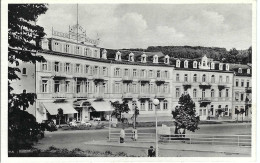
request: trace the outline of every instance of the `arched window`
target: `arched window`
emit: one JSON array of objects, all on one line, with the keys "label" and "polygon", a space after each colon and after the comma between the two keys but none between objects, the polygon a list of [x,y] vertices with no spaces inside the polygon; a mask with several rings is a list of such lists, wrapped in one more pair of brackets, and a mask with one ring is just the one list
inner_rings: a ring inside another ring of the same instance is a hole
[{"label": "arched window", "polygon": [[242,73],[242,69],[240,67],[238,70],[238,73]]},{"label": "arched window", "polygon": [[188,61],[186,59],[184,62],[184,68],[188,68]]},{"label": "arched window", "polygon": [[211,78],[211,83],[215,83],[215,75],[212,75]]},{"label": "arched window", "polygon": [[193,78],[193,82],[197,82],[197,74],[194,74]]},{"label": "arched window", "polygon": [[206,98],[205,97],[205,90],[202,90],[202,99]]},{"label": "arched window", "polygon": [[188,74],[185,74],[184,77],[184,82],[188,82]]},{"label": "arched window", "polygon": [[197,98],[197,89],[194,89],[193,92],[193,98]]},{"label": "arched window", "polygon": [[211,64],[211,69],[215,69],[215,65],[213,61]]},{"label": "arched window", "polygon": [[206,65],[206,61],[203,61],[203,67],[207,66]]},{"label": "arched window", "polygon": [[206,82],[206,75],[204,73],[202,77],[202,82]]},{"label": "arched window", "polygon": [[211,91],[211,97],[215,97],[215,92],[213,88]]},{"label": "arched window", "polygon": [[223,70],[223,67],[222,63],[219,63],[219,70]]},{"label": "arched window", "polygon": [[247,74],[250,74],[250,69],[247,69]]},{"label": "arched window", "polygon": [[229,71],[229,64],[226,64],[226,71]]}]

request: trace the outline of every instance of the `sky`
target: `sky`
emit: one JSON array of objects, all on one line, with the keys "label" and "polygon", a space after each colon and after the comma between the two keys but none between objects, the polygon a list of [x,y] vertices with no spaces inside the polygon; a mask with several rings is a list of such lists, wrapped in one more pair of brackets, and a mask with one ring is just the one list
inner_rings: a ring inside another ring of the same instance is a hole
[{"label": "sky", "polygon": [[[133,48],[146,48],[149,46],[182,46],[186,45],[191,46],[222,47],[228,49],[235,48],[239,50],[244,49],[248,49],[252,44],[252,7],[248,4],[79,4],[78,16],[80,25],[85,29],[88,36],[94,39],[98,37],[101,39],[99,47],[110,49]],[[77,4],[49,4],[47,13],[38,17],[37,24],[44,27],[47,37],[51,37],[52,26],[54,30],[68,33],[69,27],[77,23]]]}]

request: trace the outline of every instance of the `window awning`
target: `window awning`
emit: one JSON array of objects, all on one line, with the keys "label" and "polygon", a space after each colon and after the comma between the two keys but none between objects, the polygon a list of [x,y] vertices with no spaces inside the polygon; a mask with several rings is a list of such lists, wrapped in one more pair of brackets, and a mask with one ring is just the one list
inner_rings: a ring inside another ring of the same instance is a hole
[{"label": "window awning", "polygon": [[72,104],[68,103],[42,103],[46,110],[52,115],[57,115],[58,113],[58,109],[61,109],[59,108],[63,109],[63,114],[69,114],[78,113],[72,106]]},{"label": "window awning", "polygon": [[114,109],[112,107],[110,102],[108,101],[93,101],[92,100],[91,105],[96,111],[113,111]]}]

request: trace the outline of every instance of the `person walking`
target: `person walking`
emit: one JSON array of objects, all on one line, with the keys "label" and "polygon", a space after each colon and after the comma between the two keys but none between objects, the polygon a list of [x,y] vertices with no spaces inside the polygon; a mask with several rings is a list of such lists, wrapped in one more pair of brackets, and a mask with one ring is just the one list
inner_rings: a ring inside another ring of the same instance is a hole
[{"label": "person walking", "polygon": [[124,127],[123,127],[120,132],[120,143],[124,143],[125,136],[125,132]]},{"label": "person walking", "polygon": [[138,137],[137,133],[137,129],[133,128],[132,133],[132,137],[133,141],[136,141]]}]

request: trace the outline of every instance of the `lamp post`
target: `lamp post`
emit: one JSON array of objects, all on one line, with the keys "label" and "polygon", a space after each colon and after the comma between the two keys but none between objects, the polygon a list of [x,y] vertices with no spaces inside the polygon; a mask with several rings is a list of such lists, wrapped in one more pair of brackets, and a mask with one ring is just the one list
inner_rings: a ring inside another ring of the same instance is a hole
[{"label": "lamp post", "polygon": [[158,151],[159,153],[158,148],[158,140],[157,125],[157,107],[159,103],[159,101],[156,97],[153,101],[153,103],[155,106],[155,116],[156,120],[155,118],[156,122],[155,126],[156,128],[156,139],[155,137],[156,141],[155,139],[156,143],[155,141],[156,149],[156,157],[158,157]]}]

